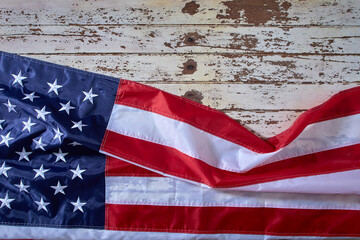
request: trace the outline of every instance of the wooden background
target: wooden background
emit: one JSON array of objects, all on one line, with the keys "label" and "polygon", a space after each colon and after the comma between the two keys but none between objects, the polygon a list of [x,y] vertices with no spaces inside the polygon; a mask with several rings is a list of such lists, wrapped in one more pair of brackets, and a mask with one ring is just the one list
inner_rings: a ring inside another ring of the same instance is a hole
[{"label": "wooden background", "polygon": [[6,51],[90,71],[140,82],[183,96],[220,110],[227,114],[262,137],[270,137],[286,129],[301,112],[322,102],[338,91],[360,85],[360,0],[244,0],[234,1],[206,0],[202,1],[148,0],[117,1],[75,0],[50,1],[46,0],[0,0],[0,49]]}]

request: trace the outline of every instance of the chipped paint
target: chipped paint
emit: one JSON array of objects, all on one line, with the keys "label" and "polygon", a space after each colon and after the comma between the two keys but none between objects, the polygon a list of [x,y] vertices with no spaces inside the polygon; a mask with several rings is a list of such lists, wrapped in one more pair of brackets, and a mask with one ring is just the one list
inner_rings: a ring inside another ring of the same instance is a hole
[{"label": "chipped paint", "polygon": [[193,90],[188,91],[183,95],[181,96],[188,99],[189,99],[198,103],[202,104],[202,101],[200,101],[204,98],[202,94],[202,93],[196,90],[192,89]]},{"label": "chipped paint", "polygon": [[[234,82],[238,82],[244,84],[273,84],[279,86],[285,84],[300,85],[304,83],[316,85],[320,84],[335,85],[346,85],[350,83],[360,84],[359,76],[360,70],[359,66],[360,56],[346,55],[337,56],[293,55],[269,55],[237,54],[188,54],[184,55],[174,54],[105,54],[94,53],[92,54],[82,54],[70,55],[64,54],[28,55],[36,58],[112,76],[130,79],[142,82],[153,82],[160,83],[165,80],[172,84],[183,83],[201,83],[205,85],[214,83],[223,84]],[[190,58],[197,64],[195,72],[191,74],[182,74],[184,65]]]},{"label": "chipped paint", "polygon": [[289,18],[288,11],[292,5],[289,1],[268,0],[254,0],[250,1],[244,0],[234,0],[230,1],[226,1],[222,2],[227,8],[224,14],[218,14],[216,17],[219,19],[230,19],[237,20],[238,23],[241,20],[246,20],[250,24],[258,25],[262,25],[270,21],[282,22],[286,22],[293,19]]},{"label": "chipped paint", "polygon": [[199,9],[200,5],[194,1],[193,1],[186,3],[184,7],[183,9],[182,7],[182,12],[185,13],[192,15],[196,14],[198,11],[198,7]]},{"label": "chipped paint", "polygon": [[183,44],[187,46],[193,46],[199,44],[199,41],[206,38],[204,35],[201,35],[197,32],[190,32],[185,34],[181,37],[179,43],[178,41],[177,46],[181,46]]},{"label": "chipped paint", "polygon": [[230,33],[230,36],[232,36],[232,42],[229,46],[234,49],[243,49],[248,50],[256,48],[257,45],[259,41],[255,35],[247,34]]},{"label": "chipped paint", "polygon": [[[92,53],[98,51],[102,53],[179,53],[243,53],[252,52],[256,54],[279,54],[360,54],[360,48],[355,47],[360,44],[360,28],[355,26],[340,28],[315,26],[311,27],[291,28],[287,32],[277,27],[252,27],[215,25],[211,26],[188,26],[178,25],[174,26],[142,25],[100,26],[84,26],[72,25],[70,26],[37,26],[41,31],[30,31],[35,27],[27,26],[0,26],[0,43],[3,50],[18,53],[27,53],[31,48],[33,53],[61,53],[53,49],[64,49],[62,53]],[[19,42],[16,40],[24,40]]]},{"label": "chipped paint", "polygon": [[[195,3],[201,5],[201,15],[199,9],[197,13],[191,15],[182,11],[187,3],[192,0],[178,1],[142,0],[132,1],[101,1],[91,0],[83,1],[79,0],[65,1],[61,1],[61,4],[57,4],[51,1],[40,0],[32,1],[14,0],[8,1],[4,0],[0,0],[0,25],[37,25],[42,24],[44,25],[93,24],[103,25],[130,24],[231,24],[238,23],[248,25],[253,25],[256,23],[267,25],[276,25],[280,26],[284,23],[288,25],[330,25],[334,26],[345,25],[356,25],[359,21],[359,7],[358,0],[320,0],[312,1],[284,0],[275,1],[273,0],[265,1],[273,4],[268,7],[262,4],[264,1],[255,0],[251,1],[223,1],[226,2],[232,2],[233,5],[242,4],[243,10],[237,11],[236,6],[230,6],[230,12],[233,11],[233,19],[227,16],[228,7],[221,2],[224,0],[198,1]],[[255,4],[259,4],[260,13],[265,13],[264,19],[259,18],[251,9]],[[244,17],[244,10],[248,10],[246,13]],[[238,13],[241,18],[236,18]],[[274,13],[270,12],[274,9]]]},{"label": "chipped paint", "polygon": [[186,75],[195,73],[197,69],[197,63],[192,59],[190,59],[186,61],[181,68],[182,70],[182,74]]}]

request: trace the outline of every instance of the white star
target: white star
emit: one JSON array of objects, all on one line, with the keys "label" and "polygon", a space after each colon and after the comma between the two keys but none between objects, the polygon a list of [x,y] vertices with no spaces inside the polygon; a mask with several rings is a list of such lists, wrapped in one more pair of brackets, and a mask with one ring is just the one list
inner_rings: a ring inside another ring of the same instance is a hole
[{"label": "white star", "polygon": [[84,95],[85,93],[85,99],[84,97],[83,102],[87,100],[89,100],[93,105],[93,98],[98,96],[97,94],[93,94],[92,92],[92,88],[88,91],[90,92],[87,92],[83,91]]},{"label": "white star", "polygon": [[11,209],[10,203],[16,199],[11,199],[8,197],[8,193],[7,192],[5,198],[0,198],[0,200],[2,203],[0,207],[0,209],[4,207],[5,206],[10,209]]},{"label": "white star", "polygon": [[81,210],[79,211],[84,212],[82,207],[86,204],[86,202],[82,202],[84,203],[80,202],[80,201],[79,197],[78,197],[76,202],[71,202],[71,203],[74,207],[73,212],[76,212],[74,211]]},{"label": "white star", "polygon": [[45,179],[44,172],[45,174],[48,170],[49,172],[49,169],[44,169],[43,167],[43,163],[39,169],[34,169],[32,170],[36,172],[36,173],[34,177],[34,179],[39,176],[40,176],[44,179]]},{"label": "white star", "polygon": [[28,193],[27,187],[28,189],[29,187],[29,185],[24,185],[22,182],[22,180],[20,180],[20,184],[16,184],[14,185],[18,187],[20,192],[22,192],[23,191]]},{"label": "white star", "polygon": [[2,123],[6,121],[4,120],[0,120],[0,129],[3,130]]},{"label": "white star", "polygon": [[81,174],[87,170],[84,170],[80,169],[79,164],[78,164],[76,169],[74,170],[75,169],[70,169],[73,174],[72,179],[76,178],[77,177],[81,178],[82,180],[83,178]]},{"label": "white star", "polygon": [[82,133],[82,127],[88,126],[87,125],[82,123],[82,120],[81,120],[78,122],[72,121],[73,125],[74,124],[71,128],[78,128]]},{"label": "white star", "polygon": [[5,143],[6,146],[9,147],[9,141],[13,140],[15,138],[10,137],[10,133],[12,132],[8,132],[7,135],[0,135],[2,139],[0,143],[0,145],[4,143]]},{"label": "white star", "polygon": [[54,195],[58,194],[56,193],[61,193],[65,195],[64,189],[68,187],[66,185],[62,186],[61,185],[59,181],[58,181],[56,186],[51,186],[51,188],[55,189],[55,191]]},{"label": "white star", "polygon": [[26,152],[25,148],[23,147],[21,152],[16,152],[19,156],[20,154],[18,161],[22,160],[23,159],[27,160],[25,161],[30,161],[28,155],[29,155],[33,152]]},{"label": "white star", "polygon": [[8,111],[8,112],[15,111],[13,112],[17,112],[15,108],[17,106],[13,104],[11,104],[11,103],[9,99],[8,98],[8,102],[7,103],[3,103],[6,107],[7,105]]},{"label": "white star", "polygon": [[61,137],[65,134],[61,132],[58,126],[57,129],[53,128],[53,129],[55,133],[55,135],[53,139],[58,139],[60,143],[62,142]]},{"label": "white star", "polygon": [[26,79],[28,77],[25,77],[21,75],[21,71],[17,74],[19,75],[11,74],[14,78],[14,80],[12,84],[13,86],[15,83],[19,83],[22,87],[23,85],[22,80]]},{"label": "white star", "polygon": [[72,147],[83,145],[75,141],[72,142],[67,145],[69,145],[74,146]]},{"label": "white star", "polygon": [[42,196],[40,201],[35,201],[35,202],[38,206],[38,211],[40,211],[42,209],[46,211],[46,212],[48,211],[46,207],[46,206],[50,204],[49,202],[44,202]]},{"label": "white star", "polygon": [[52,82],[52,84],[48,82],[47,84],[51,87],[50,88],[48,92],[48,93],[53,92],[55,92],[56,95],[58,95],[58,89],[64,86],[60,85],[57,85],[57,80],[56,78],[53,84]]},{"label": "white star", "polygon": [[61,107],[62,106],[60,110],[58,111],[66,111],[66,112],[69,116],[70,110],[75,109],[76,108],[70,105],[71,102],[69,100],[66,104],[60,103]]},{"label": "white star", "polygon": [[44,143],[42,143],[42,137],[41,137],[37,140],[33,139],[34,143],[36,144],[35,149],[39,149],[39,148],[43,150],[44,151],[45,151],[44,147],[48,145]]},{"label": "white star", "polygon": [[66,162],[65,157],[68,153],[63,153],[61,149],[59,147],[59,151],[58,153],[54,152],[53,153],[56,157],[55,163],[56,162],[57,162],[61,160],[64,162]]},{"label": "white star", "polygon": [[42,118],[45,122],[45,117],[46,115],[51,113],[52,112],[47,112],[46,110],[46,106],[44,106],[41,110],[37,109],[33,109],[37,112],[38,116],[37,114],[37,119]]},{"label": "white star", "polygon": [[35,92],[33,92],[29,94],[25,94],[24,93],[25,97],[21,99],[25,100],[28,99],[32,102],[33,102],[34,98],[39,98],[39,96],[37,96],[36,97]]},{"label": "white star", "polygon": [[5,162],[4,161],[2,165],[0,168],[0,175],[5,175],[3,176],[8,177],[7,171],[11,169],[11,167],[6,167]]},{"label": "white star", "polygon": [[24,126],[22,130],[23,133],[24,130],[28,130],[28,132],[31,132],[31,127],[34,125],[36,125],[36,123],[31,122],[31,117],[29,117],[27,122],[23,121],[21,122],[25,125]]}]

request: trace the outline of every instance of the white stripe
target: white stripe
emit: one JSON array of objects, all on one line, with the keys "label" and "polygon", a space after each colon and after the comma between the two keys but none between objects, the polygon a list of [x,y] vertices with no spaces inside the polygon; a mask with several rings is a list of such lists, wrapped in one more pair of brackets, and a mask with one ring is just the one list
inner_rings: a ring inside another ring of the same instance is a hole
[{"label": "white stripe", "polygon": [[240,239],[245,240],[254,240],[287,239],[333,239],[331,240],[340,239],[344,239],[348,240],[353,239],[358,239],[360,238],[340,237],[329,237],[295,236],[289,236],[291,237],[283,236],[256,235],[244,234],[197,234],[177,233],[155,232],[116,231],[73,228],[69,229],[43,227],[8,226],[0,226],[0,239],[33,239],[56,240],[100,240],[98,239],[107,240],[145,240],[143,239],[156,240],[162,239],[171,240],[238,240]]},{"label": "white stripe", "polygon": [[292,143],[276,152],[261,154],[252,151],[246,148],[206,132],[183,122],[179,121],[151,112],[126,106],[115,104],[110,119],[107,129],[120,134],[174,148],[187,155],[198,159],[212,166],[225,170],[236,172],[243,172],[258,166],[292,157],[300,156],[312,153],[356,144],[360,143],[360,114],[319,122],[307,126],[304,130]]},{"label": "white stripe", "polygon": [[[180,206],[217,206],[240,207],[258,207],[281,208],[304,209],[337,209],[360,210],[360,196],[344,195],[324,195],[284,193],[249,192],[219,189],[204,188],[193,184],[171,178],[161,177],[127,177],[106,177],[106,203],[112,204],[149,205]],[[357,185],[359,189],[360,184],[355,182],[351,185]]]},{"label": "white stripe", "polygon": [[250,191],[273,192],[288,192],[322,194],[360,194],[360,170],[353,170],[340,172],[302,177],[292,178],[257,184],[244,186],[245,187],[232,188],[232,190]]}]

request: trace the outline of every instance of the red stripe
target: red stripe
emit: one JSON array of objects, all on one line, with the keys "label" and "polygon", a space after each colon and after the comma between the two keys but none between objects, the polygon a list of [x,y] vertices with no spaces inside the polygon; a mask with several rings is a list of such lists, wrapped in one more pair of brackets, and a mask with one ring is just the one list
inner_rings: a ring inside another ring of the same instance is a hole
[{"label": "red stripe", "polygon": [[119,104],[133,107],[157,113],[167,117],[181,121],[220,137],[241,145],[254,151],[263,152],[269,152],[274,150],[273,146],[270,145],[247,130],[237,122],[221,112],[181,97],[176,96],[152,87],[131,81],[126,80],[122,80],[116,97],[115,104]]},{"label": "red stripe", "polygon": [[194,181],[203,183],[212,187],[234,187],[289,178],[329,173],[356,169],[360,168],[360,144],[316,153],[298,157],[283,160],[255,168],[244,173],[238,173],[226,171],[211,166],[200,160],[191,157],[173,148],[115,133],[110,131],[106,131],[101,150],[148,168],[167,174]]},{"label": "red stripe", "polygon": [[119,89],[115,103],[133,107],[157,113],[170,118],[185,122],[200,129],[227,140],[245,147],[253,151],[261,153],[271,152],[280,148],[290,143],[308,124],[331,119],[360,113],[360,105],[357,100],[360,99],[360,87],[356,87],[348,90],[343,91],[335,95],[324,103],[309,110],[300,116],[290,128],[284,132],[265,141],[250,132],[238,123],[224,114],[211,108],[205,106],[184,98],[176,96],[152,87],[137,83],[132,81],[122,80]]},{"label": "red stripe", "polygon": [[360,113],[360,105],[358,101],[360,97],[360,87],[355,87],[338,93],[333,96],[328,100],[322,104],[308,110],[299,116],[290,128],[279,134],[267,140],[278,149],[284,147],[295,139],[303,130],[307,125],[314,123],[337,118],[348,116]]},{"label": "red stripe", "polygon": [[271,235],[298,236],[360,236],[360,228],[358,222],[360,218],[360,211],[352,210],[328,210],[306,209],[251,208],[223,207],[199,207],[177,206],[120,205],[106,204],[106,229],[113,230],[138,231],[173,232],[186,233],[229,233],[248,234]]},{"label": "red stripe", "polygon": [[135,176],[139,177],[143,176],[144,177],[162,177],[162,175],[156,173],[146,169],[137,166],[121,160],[108,156],[106,156],[107,159],[106,170],[105,172],[106,176]]}]

